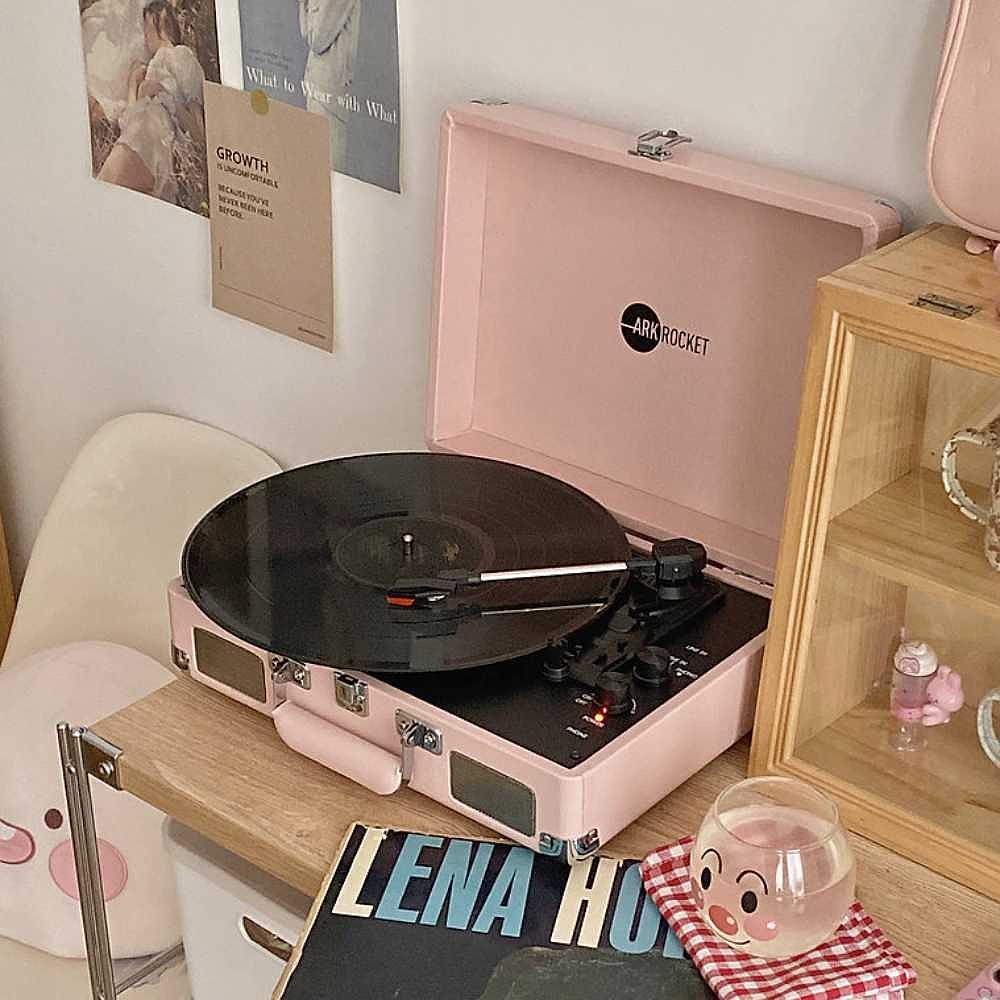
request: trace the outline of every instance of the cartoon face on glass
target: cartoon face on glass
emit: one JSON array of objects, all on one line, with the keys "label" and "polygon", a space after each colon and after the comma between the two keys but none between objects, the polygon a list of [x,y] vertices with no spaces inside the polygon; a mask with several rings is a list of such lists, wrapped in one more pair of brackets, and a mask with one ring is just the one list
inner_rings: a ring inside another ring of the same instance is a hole
[{"label": "cartoon face on glass", "polygon": [[[692,893],[696,903],[715,933],[736,948],[744,948],[749,945],[761,945],[775,940],[779,934],[779,914],[774,900],[773,889],[764,875],[752,868],[741,870],[737,873],[726,872],[723,856],[717,849],[710,847],[705,849],[692,872]],[[725,877],[735,874],[735,879]]]},{"label": "cartoon face on glass", "polygon": [[716,936],[737,950],[767,958],[786,957],[806,952],[826,939],[842,921],[853,901],[855,881],[854,860],[832,802],[804,784],[785,778],[759,778],[741,782],[722,793],[705,819],[691,856],[691,895],[705,923]]}]

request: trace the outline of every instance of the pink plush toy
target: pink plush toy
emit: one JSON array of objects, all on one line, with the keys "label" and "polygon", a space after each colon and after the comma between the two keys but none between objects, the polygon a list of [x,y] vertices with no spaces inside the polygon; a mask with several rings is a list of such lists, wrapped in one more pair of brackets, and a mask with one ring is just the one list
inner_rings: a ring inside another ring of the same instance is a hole
[{"label": "pink plush toy", "polygon": [[[43,651],[0,669],[0,931],[0,935],[58,956],[77,959],[85,956],[76,872],[55,732],[57,721],[91,725],[171,681],[172,673],[148,656],[117,644],[87,640]],[[173,869],[162,840],[162,815],[134,797],[117,792],[96,781],[92,785],[99,836],[98,853],[114,958],[130,958],[156,953],[181,939]],[[0,996],[12,996],[0,982]]]},{"label": "pink plush toy", "polygon": [[931,726],[948,723],[953,713],[959,710],[964,704],[965,698],[960,674],[947,666],[941,665],[927,687],[927,702],[922,709],[922,721],[925,726]]}]

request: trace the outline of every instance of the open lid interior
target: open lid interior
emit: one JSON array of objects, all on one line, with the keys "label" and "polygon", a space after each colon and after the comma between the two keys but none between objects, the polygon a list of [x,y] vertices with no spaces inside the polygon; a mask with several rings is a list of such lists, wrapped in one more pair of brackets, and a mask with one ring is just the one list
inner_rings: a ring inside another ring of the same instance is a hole
[{"label": "open lid interior", "polygon": [[685,535],[705,543],[713,560],[772,580],[796,430],[815,281],[899,233],[897,213],[869,195],[679,146],[666,163],[628,154],[635,136],[520,107],[470,105],[449,111],[443,123],[436,311],[427,433],[431,448],[512,461],[556,476],[586,491],[606,506],[629,531],[651,538]]}]

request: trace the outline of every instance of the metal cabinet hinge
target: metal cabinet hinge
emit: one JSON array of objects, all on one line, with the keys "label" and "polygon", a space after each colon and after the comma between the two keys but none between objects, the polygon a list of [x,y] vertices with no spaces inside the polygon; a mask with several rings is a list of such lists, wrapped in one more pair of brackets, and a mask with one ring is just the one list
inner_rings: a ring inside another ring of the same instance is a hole
[{"label": "metal cabinet hinge", "polygon": [[690,136],[682,135],[673,129],[665,130],[653,129],[640,134],[637,138],[635,148],[628,151],[630,155],[640,156],[658,161],[664,161],[672,157],[674,148],[682,144],[694,142]]},{"label": "metal cabinet hinge", "polygon": [[291,683],[305,690],[311,690],[311,676],[309,668],[303,664],[289,658],[276,655],[271,655],[270,662],[273,682],[278,685],[287,683]]},{"label": "metal cabinet hinge", "polygon": [[967,319],[979,311],[979,307],[931,293],[924,293],[911,303],[911,305],[943,314],[955,319]]},{"label": "metal cabinet hinge", "polygon": [[335,698],[337,705],[361,717],[367,717],[369,713],[369,686],[366,682],[347,674],[338,674],[334,677]]}]

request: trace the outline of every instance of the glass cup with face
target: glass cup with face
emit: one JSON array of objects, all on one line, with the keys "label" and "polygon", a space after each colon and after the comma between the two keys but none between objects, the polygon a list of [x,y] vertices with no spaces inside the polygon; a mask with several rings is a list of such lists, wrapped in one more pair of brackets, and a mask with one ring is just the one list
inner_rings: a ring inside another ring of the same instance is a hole
[{"label": "glass cup with face", "polygon": [[720,794],[703,822],[691,858],[691,893],[704,921],[715,935],[737,950],[765,958],[787,957],[807,952],[828,938],[844,919],[854,900],[856,869],[854,858],[834,802],[806,784],[791,778],[763,777],[741,781]]}]

